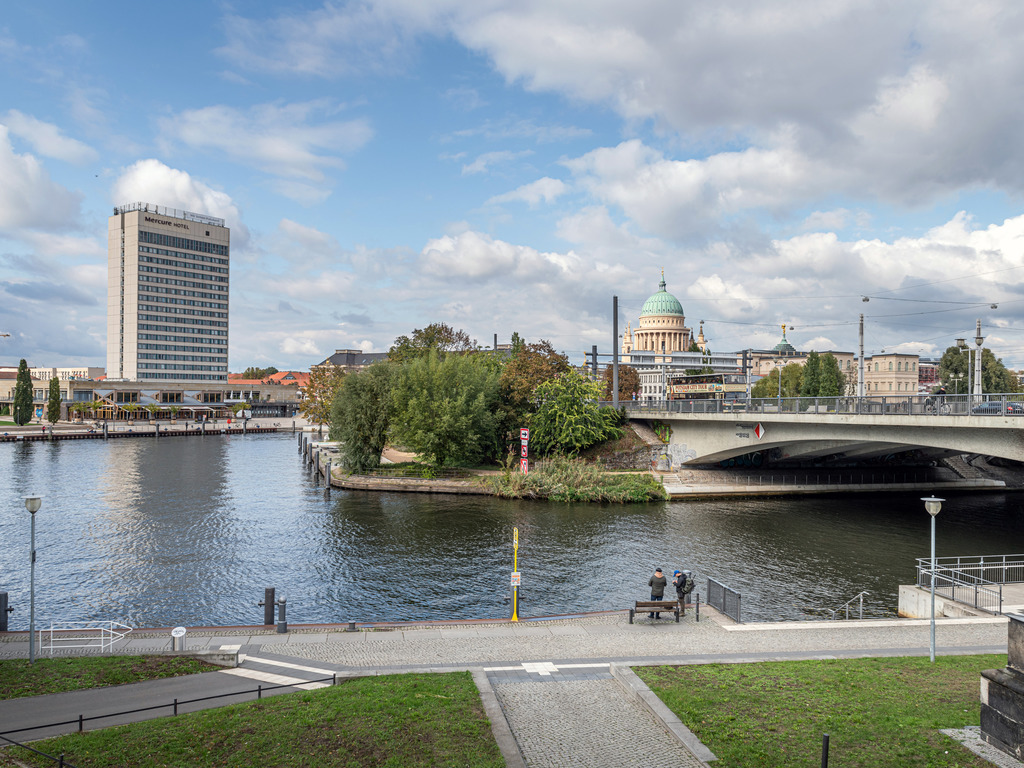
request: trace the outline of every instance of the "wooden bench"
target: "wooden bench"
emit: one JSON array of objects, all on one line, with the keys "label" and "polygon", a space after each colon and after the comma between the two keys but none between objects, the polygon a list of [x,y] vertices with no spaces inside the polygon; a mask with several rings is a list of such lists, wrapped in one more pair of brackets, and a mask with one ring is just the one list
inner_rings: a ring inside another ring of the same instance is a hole
[{"label": "wooden bench", "polygon": [[635,607],[629,609],[629,623],[633,624],[634,617],[638,614],[663,613],[673,614],[676,622],[679,623],[680,619],[680,610],[679,601],[675,600],[649,601],[635,601]]}]

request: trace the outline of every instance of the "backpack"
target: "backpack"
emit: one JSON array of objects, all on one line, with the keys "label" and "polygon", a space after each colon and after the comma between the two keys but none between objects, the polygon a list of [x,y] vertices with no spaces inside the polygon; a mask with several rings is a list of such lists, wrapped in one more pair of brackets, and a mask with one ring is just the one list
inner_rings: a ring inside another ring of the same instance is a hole
[{"label": "backpack", "polygon": [[688,595],[693,591],[695,584],[694,580],[692,575],[688,575],[684,574],[685,578],[682,593]]}]

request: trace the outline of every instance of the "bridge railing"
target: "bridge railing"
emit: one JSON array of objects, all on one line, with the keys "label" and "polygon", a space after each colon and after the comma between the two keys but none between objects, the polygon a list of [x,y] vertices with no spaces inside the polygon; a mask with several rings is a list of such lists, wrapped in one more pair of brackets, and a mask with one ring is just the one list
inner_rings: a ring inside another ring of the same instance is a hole
[{"label": "bridge railing", "polygon": [[1024,416],[1024,394],[1011,393],[976,395],[879,395],[832,397],[761,398],[728,400],[724,399],[659,400],[649,399],[619,401],[620,405],[632,413],[654,411],[678,413],[812,413],[829,414],[929,416],[933,415],[974,416],[999,415]]}]

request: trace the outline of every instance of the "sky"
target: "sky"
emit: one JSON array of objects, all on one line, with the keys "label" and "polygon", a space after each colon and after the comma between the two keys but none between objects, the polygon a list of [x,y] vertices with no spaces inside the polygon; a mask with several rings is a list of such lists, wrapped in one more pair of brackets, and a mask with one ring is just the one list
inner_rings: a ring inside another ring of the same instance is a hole
[{"label": "sky", "polygon": [[772,0],[642,0],[366,0],[362,2],[95,4],[58,0],[6,5],[0,24],[0,331],[0,365],[106,365],[106,220],[117,204],[146,202],[225,218],[232,231],[229,368],[307,369],[338,349],[387,350],[397,336],[439,321],[463,330],[485,347],[518,333],[532,342],[545,338],[579,364],[592,345],[611,353],[613,295],[620,301],[620,334],[664,278],[695,330],[701,320],[714,352],[773,347],[784,323],[797,349],[857,351],[859,314],[865,314],[865,350],[939,355],[959,337],[974,338],[977,318],[987,345],[1012,368],[1024,364],[1024,5],[1013,0]]}]

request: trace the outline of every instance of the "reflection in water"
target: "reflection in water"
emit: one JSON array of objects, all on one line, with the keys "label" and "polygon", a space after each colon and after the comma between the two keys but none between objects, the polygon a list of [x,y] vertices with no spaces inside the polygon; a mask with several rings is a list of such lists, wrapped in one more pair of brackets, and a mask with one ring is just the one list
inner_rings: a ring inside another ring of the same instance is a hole
[{"label": "reflection in water", "polygon": [[[743,593],[744,618],[766,620],[817,617],[866,588],[873,616],[895,611],[898,585],[914,579],[914,558],[928,556],[928,518],[916,494],[669,502],[641,506],[559,505],[469,497],[334,492],[329,501],[302,470],[293,435],[208,437],[0,445],[0,589],[11,592],[13,629],[27,624],[28,516],[20,497],[34,491],[45,497],[37,519],[37,608],[40,622],[111,618],[142,626],[255,623],[263,614],[255,605],[268,585],[289,599],[289,618],[295,623],[506,616],[513,527],[519,527],[523,616],[619,608],[644,595],[652,568],[693,568],[700,577],[711,575]],[[1024,553],[1024,529],[1017,495],[972,495],[949,498],[938,518],[938,555]]]}]

